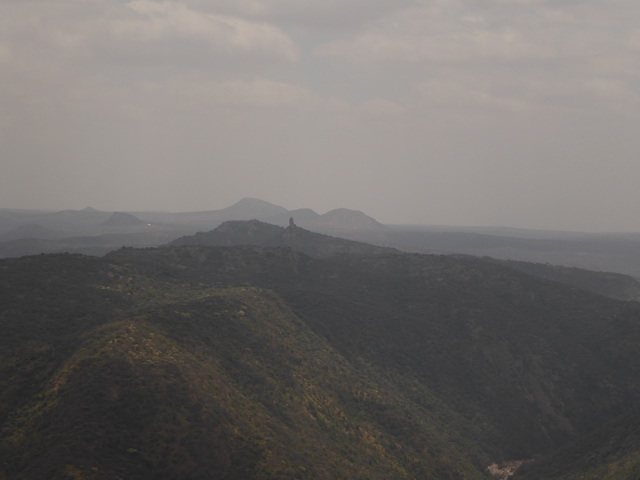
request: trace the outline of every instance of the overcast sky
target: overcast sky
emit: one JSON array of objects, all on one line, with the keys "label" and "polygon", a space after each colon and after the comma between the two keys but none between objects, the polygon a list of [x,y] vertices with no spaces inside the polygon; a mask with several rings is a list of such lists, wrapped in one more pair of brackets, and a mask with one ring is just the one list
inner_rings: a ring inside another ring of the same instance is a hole
[{"label": "overcast sky", "polygon": [[511,226],[569,230],[640,231],[640,2],[634,0],[67,0],[0,0],[0,208],[24,208],[193,211],[224,208],[248,195],[292,209],[309,206],[320,213],[339,207],[361,210],[385,223]]}]

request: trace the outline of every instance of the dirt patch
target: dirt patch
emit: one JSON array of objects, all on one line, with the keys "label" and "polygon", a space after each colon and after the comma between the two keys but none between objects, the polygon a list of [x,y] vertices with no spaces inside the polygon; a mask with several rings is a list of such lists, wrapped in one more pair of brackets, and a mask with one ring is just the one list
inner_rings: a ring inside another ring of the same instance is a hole
[{"label": "dirt patch", "polygon": [[531,460],[517,460],[515,461],[511,461],[500,464],[495,463],[488,466],[487,471],[494,477],[499,480],[509,480],[523,464]]}]

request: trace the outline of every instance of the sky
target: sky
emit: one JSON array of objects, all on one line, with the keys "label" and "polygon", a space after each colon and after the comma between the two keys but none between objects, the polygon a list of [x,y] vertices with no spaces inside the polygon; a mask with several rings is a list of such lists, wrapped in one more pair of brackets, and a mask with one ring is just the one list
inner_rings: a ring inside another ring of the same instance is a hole
[{"label": "sky", "polygon": [[224,208],[247,196],[290,208],[311,208],[320,213],[341,207],[362,211],[385,223],[497,226],[586,231],[640,231],[640,1],[629,0],[0,0],[0,208],[139,210],[197,211]]}]

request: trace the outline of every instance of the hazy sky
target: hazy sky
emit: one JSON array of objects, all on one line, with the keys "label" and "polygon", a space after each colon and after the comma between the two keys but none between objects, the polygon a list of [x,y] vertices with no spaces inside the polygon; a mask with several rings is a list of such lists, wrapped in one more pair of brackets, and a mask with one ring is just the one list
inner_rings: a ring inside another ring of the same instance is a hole
[{"label": "hazy sky", "polygon": [[102,210],[156,210],[187,211],[223,208],[248,195],[290,208],[310,207],[321,213],[338,206],[361,210],[383,222],[464,225],[495,225],[574,230],[640,230],[640,2],[636,0],[111,0],[0,0],[0,208],[79,209],[89,205]]}]

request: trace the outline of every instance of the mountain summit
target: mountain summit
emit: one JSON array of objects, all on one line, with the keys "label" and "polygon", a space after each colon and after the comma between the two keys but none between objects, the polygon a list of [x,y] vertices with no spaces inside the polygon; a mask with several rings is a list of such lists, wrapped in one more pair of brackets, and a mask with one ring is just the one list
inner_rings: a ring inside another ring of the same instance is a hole
[{"label": "mountain summit", "polygon": [[219,214],[226,219],[247,220],[258,218],[266,218],[288,213],[288,210],[284,208],[259,199],[245,197],[236,203],[228,207],[218,210]]},{"label": "mountain summit", "polygon": [[373,218],[360,211],[343,208],[338,208],[330,211],[321,216],[313,222],[316,227],[328,230],[346,231],[355,230],[382,230],[388,228],[378,222]]},{"label": "mountain summit", "polygon": [[248,245],[272,247],[287,247],[317,258],[349,254],[364,255],[371,255],[385,253],[398,253],[395,249],[376,246],[312,232],[295,225],[294,219],[290,216],[290,224],[286,228],[256,220],[244,221],[231,221],[225,222],[215,229],[208,232],[201,232],[191,236],[182,237],[169,244],[173,246],[184,245],[217,246]]},{"label": "mountain summit", "polygon": [[129,213],[121,212],[115,212],[101,225],[111,227],[128,227],[144,225],[145,223],[134,215]]}]

